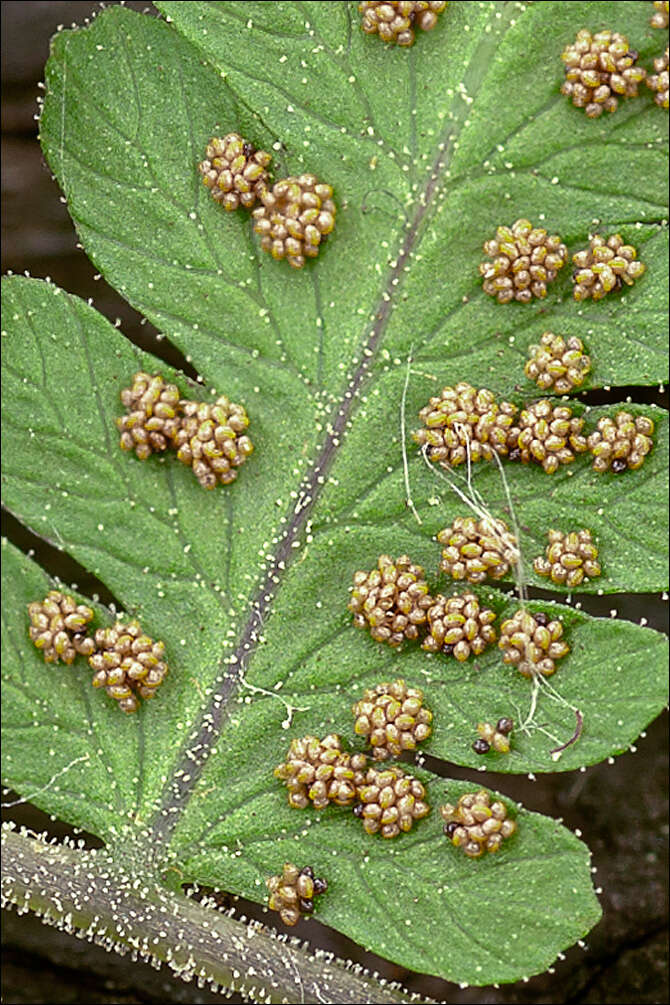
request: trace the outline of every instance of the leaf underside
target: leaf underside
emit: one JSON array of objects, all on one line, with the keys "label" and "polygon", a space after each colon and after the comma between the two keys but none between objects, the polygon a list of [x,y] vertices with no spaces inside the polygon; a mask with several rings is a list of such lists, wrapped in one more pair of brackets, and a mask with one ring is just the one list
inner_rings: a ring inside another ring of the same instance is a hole
[{"label": "leaf underside", "polygon": [[[12,277],[3,283],[4,501],[19,519],[91,570],[152,636],[165,639],[171,672],[155,701],[130,718],[88,685],[88,667],[46,667],[28,640],[25,605],[50,589],[49,579],[32,560],[5,544],[3,630],[5,780],[38,805],[124,849],[150,845],[188,880],[219,886],[263,902],[266,876],[298,857],[330,879],[318,917],[372,950],[412,969],[475,984],[510,981],[547,968],[559,952],[587,932],[599,917],[585,846],[554,821],[520,810],[519,832],[498,855],[471,862],[445,841],[436,807],[473,786],[424,774],[434,812],[394,842],[368,838],[346,810],[292,812],[272,771],[293,736],[335,731],[354,744],[350,706],[366,686],[398,675],[423,688],[436,723],[425,752],[462,765],[482,767],[470,746],[477,720],[529,713],[531,684],[502,663],[496,648],[465,664],[423,653],[415,643],[391,652],[354,628],[345,606],[352,573],[373,567],[379,554],[407,552],[425,568],[432,592],[445,591],[434,534],[465,510],[447,482],[425,467],[407,436],[408,481],[419,524],[406,503],[401,422],[413,429],[419,408],[445,384],[466,380],[519,402],[534,397],[522,370],[527,348],[545,329],[582,337],[595,364],[587,387],[657,384],[666,374],[666,116],[645,96],[624,103],[613,117],[592,122],[560,96],[560,51],[581,26],[611,24],[629,35],[647,65],[660,48],[642,4],[455,4],[410,51],[388,49],[359,31],[356,4],[280,3],[232,3],[157,4],[177,27],[113,7],[84,31],[62,33],[53,41],[41,127],[44,152],[67,198],[83,246],[105,277],[190,358],[207,384],[205,392],[133,346],[92,308],[46,283]],[[487,757],[487,766],[501,772],[570,770],[624,751],[666,702],[666,640],[651,630],[544,602],[530,605],[562,617],[571,651],[540,695],[533,724],[515,735],[512,754]],[[654,591],[666,587],[664,498],[667,494],[667,416],[662,410],[628,405],[656,421],[655,447],[640,471],[598,476],[583,457],[551,478],[537,468],[506,465],[513,515],[497,467],[480,464],[472,481],[494,514],[517,523],[526,572],[544,547],[548,527],[589,526],[598,542],[604,574],[582,592]],[[210,136],[234,130],[274,153],[278,174],[312,171],[335,186],[338,226],[316,261],[298,273],[262,254],[245,213],[224,214],[201,185],[196,165]],[[138,369],[160,370],[191,398],[217,391],[246,404],[256,451],[233,486],[207,494],[173,457],[140,462],[117,449],[118,392]],[[476,274],[483,240],[522,215],[560,234],[574,253],[593,228],[624,234],[649,268],[636,286],[599,303],[574,304],[569,275],[560,274],[544,302],[498,306],[483,294]],[[519,606],[504,590],[476,591],[501,617]],[[584,718],[583,736],[554,760],[550,751],[571,738],[577,709]],[[588,428],[616,406],[585,410]],[[96,627],[112,616],[97,604]],[[530,573],[529,584],[553,587]]]}]

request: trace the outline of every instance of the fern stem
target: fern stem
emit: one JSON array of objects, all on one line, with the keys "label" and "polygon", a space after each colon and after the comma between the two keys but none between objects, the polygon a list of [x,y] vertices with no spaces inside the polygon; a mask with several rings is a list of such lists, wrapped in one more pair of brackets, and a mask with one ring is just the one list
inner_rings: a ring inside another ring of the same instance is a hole
[{"label": "fern stem", "polygon": [[2,907],[15,907],[20,914],[30,910],[47,922],[123,954],[130,952],[160,965],[164,963],[185,981],[196,979],[227,996],[235,991],[254,1003],[324,1002],[329,1003],[403,1003],[428,1000],[407,994],[398,987],[317,951],[313,955],[294,940],[286,941],[258,924],[248,924],[172,892],[127,871],[106,849],[85,850],[46,841],[9,823],[2,828]]}]

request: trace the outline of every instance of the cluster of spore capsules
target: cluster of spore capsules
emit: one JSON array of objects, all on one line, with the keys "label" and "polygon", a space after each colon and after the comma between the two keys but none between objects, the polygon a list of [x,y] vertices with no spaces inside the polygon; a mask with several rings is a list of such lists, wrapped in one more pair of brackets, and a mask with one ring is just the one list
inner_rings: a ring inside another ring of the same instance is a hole
[{"label": "cluster of spore capsules", "polygon": [[[653,445],[654,422],[651,418],[621,410],[613,417],[601,417],[592,433],[585,429],[585,420],[568,404],[543,398],[519,408],[511,402],[497,401],[493,392],[463,382],[444,388],[419,411],[422,427],[412,433],[412,437],[430,462],[449,470],[463,464],[492,459],[494,455],[512,462],[538,465],[549,475],[574,462],[578,454],[592,453],[594,471],[619,473],[640,468]],[[547,331],[539,344],[530,346],[525,374],[542,388],[566,391],[579,387],[591,368],[591,361],[578,337],[563,338]]]},{"label": "cluster of spore capsules", "polygon": [[[498,399],[491,391],[461,383],[443,388],[418,414],[424,425],[411,435],[427,459],[448,471],[460,465],[498,458],[539,466],[550,475],[574,461],[577,455],[591,451],[594,471],[618,473],[639,468],[653,445],[654,422],[648,417],[623,411],[599,420],[594,431],[585,430],[585,420],[568,405],[544,397],[523,407]],[[357,627],[367,630],[375,641],[396,648],[405,642],[418,641],[425,651],[465,662],[496,643],[502,651],[502,662],[532,681],[555,674],[558,664],[571,650],[560,618],[522,606],[498,624],[498,615],[471,589],[449,595],[433,592],[422,568],[407,555],[382,554],[373,569],[355,571],[348,606]],[[486,514],[459,516],[435,535],[442,551],[438,570],[456,583],[480,584],[519,575],[520,551],[516,537],[504,520]],[[603,574],[597,545],[589,528],[549,529],[545,552],[533,560],[534,573],[570,590]],[[530,346],[524,373],[542,389],[565,393],[580,387],[593,365],[580,338],[545,332],[537,343]],[[496,725],[480,722],[473,749],[478,753],[509,752],[512,721],[504,716]]]},{"label": "cluster of spore capsules", "polygon": [[278,912],[283,923],[288,926],[295,926],[302,915],[311,915],[314,910],[314,898],[324,893],[328,887],[327,880],[315,876],[312,868],[308,865],[300,869],[292,863],[285,863],[281,874],[271,876],[265,881],[270,892],[269,908]]},{"label": "cluster of spore capsules", "polygon": [[[484,242],[483,249],[487,257],[479,266],[484,292],[502,304],[513,302],[526,303],[546,297],[548,287],[568,261],[568,250],[558,234],[549,235],[544,228],[534,227],[528,219],[520,218],[510,226],[502,225],[497,228],[494,237]],[[633,245],[626,243],[619,233],[606,236],[591,234],[588,246],[572,255],[573,269],[572,277],[574,300],[581,301],[591,298],[596,301],[611,293],[632,285],[646,272],[646,265],[637,258],[637,250]]]},{"label": "cluster of spore capsules", "polygon": [[[365,740],[369,753],[346,750],[339,734],[330,734],[322,738],[312,735],[293,739],[283,762],[275,768],[274,775],[286,785],[288,804],[293,809],[324,810],[331,805],[349,811],[359,820],[366,834],[390,840],[412,830],[416,822],[428,816],[431,811],[422,782],[398,764],[386,762],[412,750],[431,736],[433,715],[425,703],[423,691],[398,679],[368,688],[352,708],[355,735]],[[327,889],[327,880],[315,878],[312,867],[301,868],[287,862],[282,873],[266,880],[270,892],[269,907],[279,912],[282,921],[290,926],[314,910],[313,896]],[[505,839],[514,833],[516,825],[508,816],[507,807],[500,801],[492,801],[488,793],[480,792],[469,796],[479,804],[485,799],[492,808],[488,815],[494,822],[484,827],[485,840],[479,840],[479,831],[470,835],[466,843],[445,824],[444,831],[454,846],[462,845],[466,856],[476,858],[487,852],[497,852]],[[498,725],[511,734],[513,722],[502,718]],[[453,807],[448,804],[440,808],[445,821]]]},{"label": "cluster of spore capsules", "polygon": [[[654,100],[659,107],[668,110],[668,48],[654,60],[654,73],[649,73],[637,63],[638,53],[621,33],[606,29],[593,34],[585,28],[579,31],[574,41],[565,46],[561,56],[565,66],[565,79],[560,89],[577,108],[584,109],[586,116],[593,119],[616,111],[621,100],[638,97],[638,85],[644,82],[654,94]],[[501,303],[530,303],[533,299],[546,297],[548,285],[552,283],[568,261],[568,249],[559,234],[551,234],[524,217],[509,225],[500,225],[492,238],[484,242],[483,249],[487,257],[479,266],[484,292]],[[646,272],[646,265],[637,258],[637,249],[617,233],[607,235],[589,234],[589,244],[572,255],[573,297],[579,302],[589,299],[596,301],[627,286],[631,286]],[[656,10],[651,22],[654,27],[668,27],[667,5],[655,4]]]},{"label": "cluster of spore capsules", "polygon": [[[296,737],[274,775],[285,784],[290,808],[320,810],[333,806],[351,811],[368,835],[395,839],[431,812],[423,784],[398,764],[386,763],[431,737],[433,717],[421,690],[400,679],[369,687],[353,706],[354,734],[365,741],[369,753],[347,751],[339,735]],[[623,411],[601,420],[590,435],[570,406],[543,398],[520,409],[489,391],[463,383],[444,389],[418,413],[423,426],[412,435],[428,459],[446,469],[496,457],[540,466],[550,475],[590,450],[595,471],[619,473],[640,467],[652,446],[653,420]],[[422,569],[407,556],[380,555],[375,570],[356,572],[348,606],[358,627],[367,629],[375,641],[397,648],[405,641],[419,641],[424,650],[465,662],[497,641],[505,662],[527,678],[551,675],[569,650],[560,620],[521,607],[496,628],[497,615],[470,590],[450,596],[432,595]],[[235,133],[211,139],[198,169],[214,200],[228,211],[249,210],[262,250],[300,270],[334,230],[336,211],[332,187],[308,172],[271,181],[272,156]],[[211,404],[186,400],[159,375],[138,372],[120,396],[127,411],[118,421],[122,448],[142,458],[173,449],[206,489],[231,482],[252,450],[245,409],[222,396]],[[29,604],[30,636],[47,661],[70,663],[84,655],[94,671],[93,686],[103,687],[125,713],[136,711],[140,698],[151,699],[167,673],[163,644],[144,636],[137,622],[122,623],[87,634],[93,610],[54,590],[43,602]],[[654,62],[653,76],[637,65],[638,56],[623,35],[606,29],[593,35],[583,28],[562,54],[566,75],[561,91],[591,119],[616,110],[620,100],[637,96],[637,86],[645,80],[659,106],[668,109],[668,50]],[[562,238],[522,217],[484,243],[485,260],[479,266],[484,292],[502,304],[542,299],[569,259]],[[440,570],[453,580],[477,584],[506,577],[520,561],[517,541],[503,520],[460,516],[436,536],[442,548]],[[482,788],[440,808],[446,837],[470,859],[498,851],[517,830],[505,804]],[[619,235],[592,234],[588,246],[572,255],[574,300],[598,300],[637,281],[645,271],[635,248]],[[580,338],[546,332],[530,348],[524,372],[544,392],[566,394],[580,387],[592,366]],[[597,548],[588,529],[565,531],[550,529],[545,554],[534,559],[534,572],[569,588],[601,574]],[[413,45],[416,31],[431,31],[447,6],[445,2],[360,2],[362,31],[401,48]],[[286,862],[281,873],[268,878],[269,906],[288,927],[314,912],[314,900],[329,888],[311,867]],[[472,748],[477,754],[510,753],[514,720],[504,715],[494,723],[479,722]],[[656,3],[652,26],[668,27],[668,3]]]},{"label": "cluster of spore capsules", "polygon": [[213,137],[207,146],[205,159],[198,165],[204,185],[209,189],[214,200],[229,211],[241,208],[252,212],[254,230],[261,238],[261,248],[277,260],[285,259],[294,269],[303,269],[307,259],[317,257],[322,243],[334,229],[336,212],[332,187],[309,173],[281,178],[272,184],[269,173],[272,161],[272,155],[255,147],[235,132],[221,137]]},{"label": "cluster of spore capsules", "polygon": [[[607,29],[592,34],[588,29],[581,29],[573,42],[566,46],[561,57],[565,65],[565,80],[560,91],[590,118],[599,118],[604,112],[615,113],[620,101],[637,97],[639,86],[643,81],[654,94],[654,100],[661,108],[668,109],[668,49],[654,61],[655,74],[650,74],[637,63],[639,55],[623,34]],[[653,27],[664,28],[668,26],[668,3],[657,4],[651,23]]]},{"label": "cluster of spore capsules", "polygon": [[357,5],[362,16],[361,27],[367,35],[377,35],[382,42],[405,47],[413,46],[415,39],[415,29],[430,31],[437,25],[438,18],[448,5],[444,0],[434,2],[427,2],[420,0],[368,0]]},{"label": "cluster of spore capsules", "polygon": [[168,673],[164,642],[154,640],[144,633],[136,619],[125,622],[117,621],[114,625],[98,629],[89,635],[89,625],[94,616],[93,610],[86,605],[77,603],[73,596],[53,589],[43,600],[30,603],[27,608],[30,621],[29,635],[36,648],[42,652],[45,662],[72,664],[78,655],[85,657],[94,673],[91,683],[95,688],[103,688],[108,696],[118,702],[118,706],[124,713],[133,713],[138,709],[141,699],[152,699]]},{"label": "cluster of spore capsules", "polygon": [[[541,612],[531,615],[524,607],[500,624],[500,638],[495,625],[498,616],[495,611],[484,606],[474,592],[468,591],[450,596],[431,595],[422,567],[412,564],[406,555],[394,560],[389,555],[381,555],[375,570],[356,572],[348,605],[357,627],[367,629],[374,640],[397,648],[405,641],[420,640],[424,651],[445,656],[462,663],[481,654],[496,642],[503,653],[503,662],[515,666],[525,677],[548,676],[556,671],[556,662],[569,653],[569,646],[563,637],[563,626],[559,620],[550,620]],[[501,567],[509,571],[518,560],[519,554],[513,536],[503,521],[485,517],[478,521],[473,518],[458,518],[437,537],[445,543],[441,568],[454,578],[483,583],[488,569],[498,578]],[[592,556],[585,560],[581,554],[554,549],[552,562],[546,574],[563,584],[579,565],[582,582],[587,567],[592,576],[598,575],[601,568]],[[397,573],[411,565],[412,575],[418,601],[409,601],[405,573]],[[582,531],[566,535],[581,541],[590,534]],[[383,722],[383,711],[376,709],[376,721]],[[591,541],[589,555],[597,557],[597,550]],[[463,560],[454,563],[455,555]]]},{"label": "cluster of spore capsules", "polygon": [[115,420],[121,433],[120,448],[126,451],[133,451],[140,460],[145,460],[155,453],[174,451],[180,461],[190,467],[202,487],[211,491],[218,484],[229,484],[236,479],[238,469],[253,452],[253,445],[246,431],[249,421],[245,408],[220,395],[213,403],[193,401],[182,398],[176,385],[166,383],[162,376],[138,371],[133,377],[132,385],[119,393],[127,413]]},{"label": "cluster of spore capsules", "polygon": [[[638,64],[639,53],[631,46],[626,36],[609,28],[593,33],[584,27],[577,34],[574,40],[566,45],[561,55],[565,68],[565,79],[560,91],[579,109],[583,109],[588,118],[597,119],[605,112],[614,113],[622,100],[638,97],[638,86],[644,83],[653,92],[656,105],[667,110],[669,106],[668,89],[668,48],[652,62],[655,73],[650,73]],[[362,31],[390,45],[409,47],[415,43],[417,29],[427,33],[438,25],[438,19],[448,6],[447,2],[426,2],[422,0],[367,0],[358,4]],[[650,22],[652,27],[663,29],[668,27],[668,3],[663,0],[654,0],[654,11]],[[540,287],[547,279],[536,275],[532,283]],[[545,251],[551,253],[555,250],[548,246]],[[547,263],[547,271],[551,273],[551,265]]]}]

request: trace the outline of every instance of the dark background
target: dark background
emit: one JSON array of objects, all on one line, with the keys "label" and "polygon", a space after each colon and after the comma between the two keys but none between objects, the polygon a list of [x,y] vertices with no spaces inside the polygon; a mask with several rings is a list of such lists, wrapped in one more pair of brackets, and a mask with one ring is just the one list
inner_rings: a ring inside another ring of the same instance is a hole
[{"label": "dark background", "polygon": [[[564,819],[566,825],[580,830],[593,855],[604,918],[589,937],[586,949],[574,947],[551,973],[500,989],[468,989],[412,974],[365,954],[347,940],[312,921],[297,928],[296,933],[344,957],[352,957],[386,976],[403,980],[409,988],[448,1003],[651,1003],[669,1002],[667,954],[667,715],[661,716],[638,742],[637,751],[618,758],[614,766],[602,764],[581,772],[541,776],[535,781],[507,776],[488,777],[487,781],[534,810]],[[101,280],[81,250],[60,193],[45,164],[36,137],[36,104],[50,37],[60,25],[81,24],[99,5],[86,2],[24,2],[2,3],[3,98],[2,111],[2,270],[46,278],[85,299],[93,297],[96,308],[113,321],[118,318],[127,337],[193,375],[178,351],[165,342],[155,343],[155,330]],[[141,963],[136,963],[42,925],[34,916],[3,912],[3,1003],[87,1003],[220,1002],[221,998]],[[3,533],[24,550],[33,547],[48,570],[87,592],[105,593],[82,569],[40,542],[3,511]],[[612,607],[633,621],[645,616],[653,627],[666,631],[666,601],[656,596],[585,598],[583,606],[592,613],[607,615]],[[13,820],[59,836],[72,831],[26,804],[8,811]],[[635,399],[667,404],[658,391],[632,390]],[[469,771],[445,766],[435,769],[452,777],[471,778]],[[240,911],[264,919],[258,906],[239,902]],[[495,911],[495,904],[477,904],[472,909]],[[142,3],[127,3],[136,10],[152,10]]]}]

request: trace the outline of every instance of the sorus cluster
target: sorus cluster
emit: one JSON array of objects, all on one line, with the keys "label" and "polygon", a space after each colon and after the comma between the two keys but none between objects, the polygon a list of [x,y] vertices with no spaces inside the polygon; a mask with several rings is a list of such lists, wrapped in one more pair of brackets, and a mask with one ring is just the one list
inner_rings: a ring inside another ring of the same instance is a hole
[{"label": "sorus cluster", "polygon": [[[619,99],[637,97],[637,87],[643,81],[655,94],[654,100],[662,108],[668,109],[668,49],[654,61],[655,73],[648,75],[646,70],[636,64],[638,53],[631,48],[625,36],[607,29],[592,35],[588,29],[581,29],[574,42],[566,46],[561,57],[564,61],[566,78],[561,88],[562,93],[569,97],[576,107],[583,108],[588,118],[597,118],[605,111],[611,113],[617,110]],[[654,2],[655,11],[651,19],[651,26],[658,28],[668,28],[668,2]]]},{"label": "sorus cluster", "polygon": [[321,243],[334,230],[336,209],[331,186],[320,182],[313,174],[302,174],[296,177],[281,179],[261,196],[262,205],[253,211],[254,229],[261,237],[261,248],[278,260],[285,259],[295,269],[304,268],[306,258],[314,258],[318,255]]},{"label": "sorus cluster", "polygon": [[303,269],[307,258],[316,258],[323,240],[334,230],[336,210],[331,186],[322,182],[313,173],[279,179],[272,185],[269,173],[272,155],[255,147],[235,132],[220,138],[212,138],[206,149],[206,158],[198,165],[204,184],[211,192],[213,198],[230,212],[240,207],[252,211],[255,232],[261,236],[261,248],[277,259],[286,259],[293,268]]},{"label": "sorus cluster", "polygon": [[145,460],[155,452],[173,449],[180,461],[190,467],[203,488],[212,489],[218,484],[228,484],[236,479],[238,469],[253,452],[253,444],[245,432],[250,422],[243,406],[232,402],[225,396],[220,396],[213,404],[182,399],[176,386],[167,383],[159,373],[153,375],[140,371],[134,375],[131,387],[121,390],[120,397],[128,412],[115,421],[121,433],[120,448],[127,451],[133,450],[140,460]]},{"label": "sorus cluster", "polygon": [[332,802],[340,806],[348,806],[354,803],[357,785],[361,783],[368,765],[365,755],[353,754],[343,750],[340,737],[334,733],[321,739],[311,734],[292,741],[285,761],[275,768],[274,775],[286,784],[289,804],[292,808],[303,809],[311,803],[315,809],[323,809]]},{"label": "sorus cluster", "polygon": [[[546,230],[533,227],[529,220],[519,219],[510,227],[498,226],[495,238],[484,243],[483,250],[493,260],[480,263],[479,272],[484,277],[483,291],[501,303],[517,302],[528,303],[535,297],[545,298],[548,284],[554,280],[558,272],[567,262],[568,252],[559,235],[548,236]],[[610,292],[620,290],[624,284],[631,286],[647,269],[637,258],[636,248],[625,242],[619,233],[606,238],[596,235],[592,236],[588,247],[577,252],[573,257],[574,268],[572,276],[574,298],[579,301],[590,297],[597,301]],[[657,99],[667,92],[667,62],[664,77],[661,69],[657,78]]]},{"label": "sorus cluster", "polygon": [[[392,767],[380,770],[367,766],[367,758],[362,754],[352,754],[343,750],[340,736],[332,734],[322,740],[312,735],[292,741],[285,761],[276,767],[273,774],[287,785],[289,806],[301,810],[311,804],[316,809],[323,809],[331,803],[341,807],[353,807],[354,815],[362,820],[365,831],[370,834],[380,833],[383,838],[390,839],[410,830],[415,820],[421,819],[429,813],[430,808],[425,800],[425,789],[419,781],[399,767]],[[401,732],[411,732],[409,721],[403,721]],[[414,718],[416,726],[420,717],[415,714]]]},{"label": "sorus cluster", "polygon": [[103,687],[108,695],[116,701],[123,712],[130,713],[137,711],[141,699],[150,700],[169,672],[164,657],[165,643],[152,639],[143,633],[137,620],[126,623],[118,622],[113,626],[98,629],[91,637],[86,628],[93,618],[93,610],[86,605],[78,604],[72,596],[52,589],[43,601],[30,603],[28,609],[30,620],[29,637],[42,653],[46,662],[62,662],[72,664],[77,654],[87,657],[94,674],[91,683],[96,688]]},{"label": "sorus cluster", "polygon": [[104,687],[107,694],[119,703],[119,708],[126,713],[135,712],[139,706],[139,699],[149,700],[155,696],[156,690],[167,676],[168,668],[163,658],[165,647],[163,642],[153,640],[143,633],[137,620],[97,630],[95,634],[96,651],[89,657],[89,664],[95,672],[92,681],[93,687]]},{"label": "sorus cluster", "polygon": [[353,731],[366,739],[376,760],[385,760],[392,756],[399,756],[404,750],[414,750],[417,744],[428,738],[432,731],[431,724],[433,716],[430,710],[423,705],[423,690],[407,686],[404,680],[400,679],[392,682],[384,682],[364,692],[363,698],[352,707],[355,722]]},{"label": "sorus cluster", "polygon": [[514,721],[508,717],[500,717],[495,726],[488,722],[481,722],[477,724],[478,739],[473,742],[472,748],[476,754],[483,755],[489,753],[492,747],[496,753],[506,754],[511,751],[510,736],[514,728]]},{"label": "sorus cluster", "polygon": [[669,0],[653,0],[653,5],[655,9],[650,22],[653,27],[661,29],[667,28],[669,23],[669,11],[670,5]]},{"label": "sorus cluster", "polygon": [[544,332],[538,344],[529,345],[529,358],[524,367],[524,372],[527,378],[535,382],[542,391],[551,391],[560,395],[566,394],[580,386],[591,369],[591,359],[585,354],[582,340],[575,336],[564,338],[551,332]]},{"label": "sorus cluster", "polygon": [[486,241],[483,246],[484,253],[492,260],[482,262],[479,267],[485,293],[496,298],[499,303],[519,302],[528,303],[534,298],[546,298],[547,285],[555,279],[558,272],[567,263],[567,249],[559,235],[549,235],[545,229],[536,227],[527,219],[520,218],[510,226],[499,226],[493,239]]},{"label": "sorus cluster", "polygon": [[[653,421],[645,416],[632,417],[622,411],[615,419],[601,419],[595,432],[590,435],[584,430],[584,419],[574,414],[571,406],[544,398],[520,409],[508,402],[497,403],[491,392],[462,383],[444,388],[440,396],[432,397],[418,415],[425,425],[411,434],[427,458],[447,470],[462,464],[491,459],[495,454],[508,460],[541,466],[546,473],[553,474],[562,466],[573,463],[577,455],[590,450],[596,459],[594,470],[616,472],[640,466],[652,446]],[[555,389],[570,389],[580,383],[591,364],[580,339],[565,339],[548,332],[542,336],[541,344],[530,346],[531,357],[525,368],[526,375],[547,386],[556,379]],[[504,532],[488,528],[487,538],[499,536],[498,548],[485,547],[478,554],[472,541],[477,522],[469,519],[452,530],[459,540],[439,542],[467,550],[445,554],[445,563],[450,562],[453,568],[443,568],[454,577],[478,581],[473,575],[476,571],[481,578],[502,578],[509,570],[511,551],[506,545]],[[613,463],[605,465],[605,457],[611,457]],[[470,561],[467,576],[463,567]]]},{"label": "sorus cluster", "polygon": [[533,562],[533,568],[538,575],[551,578],[553,582],[572,588],[580,585],[587,576],[590,580],[601,575],[601,567],[597,560],[598,550],[593,541],[590,531],[586,529],[565,533],[552,529],[548,531],[549,543],[544,557],[539,555]]},{"label": "sorus cluster", "polygon": [[454,580],[465,580],[471,583],[481,583],[488,579],[495,580],[504,578],[517,563],[519,558],[518,543],[504,520],[486,517],[477,520],[472,516],[456,518],[452,524],[437,534],[437,540],[442,546],[440,569]]},{"label": "sorus cluster", "polygon": [[661,107],[667,110],[670,106],[669,95],[669,50],[667,46],[665,51],[661,56],[654,59],[654,65],[655,73],[647,77],[646,82],[647,86],[654,92],[654,101]]},{"label": "sorus cluster", "polygon": [[544,612],[532,613],[522,608],[511,617],[502,622],[499,646],[503,651],[503,662],[515,666],[523,676],[531,678],[539,674],[546,676],[552,675],[556,670],[555,661],[564,657],[570,651],[570,647],[563,638],[563,624],[558,620],[550,620]]},{"label": "sorus cluster", "polygon": [[443,388],[439,396],[432,397],[418,415],[424,426],[412,433],[412,438],[424,451],[431,462],[439,464],[446,469],[466,463],[492,459],[494,453],[505,456],[508,451],[508,435],[517,411],[516,406],[508,402],[497,402],[494,394],[487,389],[477,389],[465,382],[460,382],[453,387],[449,386]]},{"label": "sorus cluster", "polygon": [[581,29],[574,42],[566,46],[561,57],[566,65],[566,79],[561,88],[562,93],[569,97],[576,107],[583,108],[588,117],[597,118],[605,111],[611,113],[617,110],[619,98],[637,97],[637,86],[645,79],[646,71],[635,64],[639,54],[630,47],[626,36],[606,29],[593,35],[586,29]]},{"label": "sorus cluster", "polygon": [[358,5],[362,16],[361,29],[367,34],[377,34],[383,42],[406,47],[413,45],[415,38],[414,29],[418,28],[423,31],[430,31],[436,26],[438,17],[446,8],[447,2],[425,2],[425,0],[366,0]]},{"label": "sorus cluster", "polygon": [[257,150],[237,133],[231,133],[222,138],[213,137],[206,149],[206,158],[198,166],[203,178],[203,184],[210,189],[213,199],[221,204],[227,211],[232,211],[241,206],[246,209],[251,209],[267,188],[269,181],[267,169],[272,160],[272,155],[262,150]]},{"label": "sorus cluster", "polygon": [[425,790],[423,784],[398,766],[391,766],[380,770],[370,768],[357,792],[358,801],[354,807],[354,815],[361,819],[365,832],[371,835],[379,833],[384,839],[392,839],[401,833],[410,831],[415,821],[428,815],[430,808],[425,799]]},{"label": "sorus cluster", "polygon": [[419,628],[426,623],[428,607],[434,602],[430,596],[422,567],[414,564],[406,554],[394,560],[388,555],[380,555],[376,569],[369,572],[359,571],[354,574],[354,584],[348,607],[354,614],[354,623],[360,628],[368,628],[375,640],[397,648],[404,639],[415,639],[419,637]]},{"label": "sorus cluster", "polygon": [[636,250],[632,245],[626,244],[619,233],[606,238],[596,235],[591,238],[588,248],[578,252],[572,257],[575,268],[573,275],[573,294],[575,300],[580,301],[590,298],[597,302],[611,292],[619,290],[625,285],[631,286],[646,272],[646,266],[638,260]]},{"label": "sorus cluster", "polygon": [[635,470],[641,467],[646,456],[653,447],[654,421],[643,415],[635,416],[625,411],[619,411],[613,419],[604,416],[598,421],[596,430],[587,439],[589,449],[594,458],[593,469],[599,472],[611,471],[615,474],[619,474],[629,469]]},{"label": "sorus cluster", "polygon": [[78,653],[87,657],[95,650],[95,642],[87,635],[87,625],[93,618],[92,608],[82,604],[77,604],[73,597],[53,589],[42,602],[33,602],[28,605],[30,621],[29,635],[35,646],[42,652],[46,663],[61,661],[69,666],[73,663]]},{"label": "sorus cluster", "polygon": [[582,433],[584,421],[581,417],[573,416],[571,407],[564,405],[555,405],[548,399],[543,399],[528,406],[521,411],[518,424],[509,431],[509,460],[540,464],[547,474],[554,474],[561,465],[573,463],[576,454],[587,451],[587,442]]},{"label": "sorus cluster", "polygon": [[422,644],[422,648],[429,652],[440,652],[453,657],[460,662],[464,662],[472,655],[480,655],[496,640],[497,635],[492,623],[497,617],[494,611],[481,607],[478,599],[472,592],[446,598],[438,594],[428,613],[428,618],[430,633]]},{"label": "sorus cluster", "polygon": [[269,908],[278,912],[283,923],[293,927],[303,915],[311,915],[314,910],[314,897],[322,894],[329,888],[326,879],[315,877],[313,869],[308,865],[301,869],[292,863],[285,863],[281,874],[271,876],[265,881],[270,893]]},{"label": "sorus cluster", "polygon": [[446,804],[440,807],[440,812],[445,822],[444,833],[455,847],[462,847],[465,855],[471,858],[478,858],[487,853],[494,853],[499,851],[504,841],[512,836],[517,830],[516,822],[508,817],[507,806],[500,800],[492,800],[490,794],[485,789],[474,793],[467,793],[461,796],[456,804]]}]

